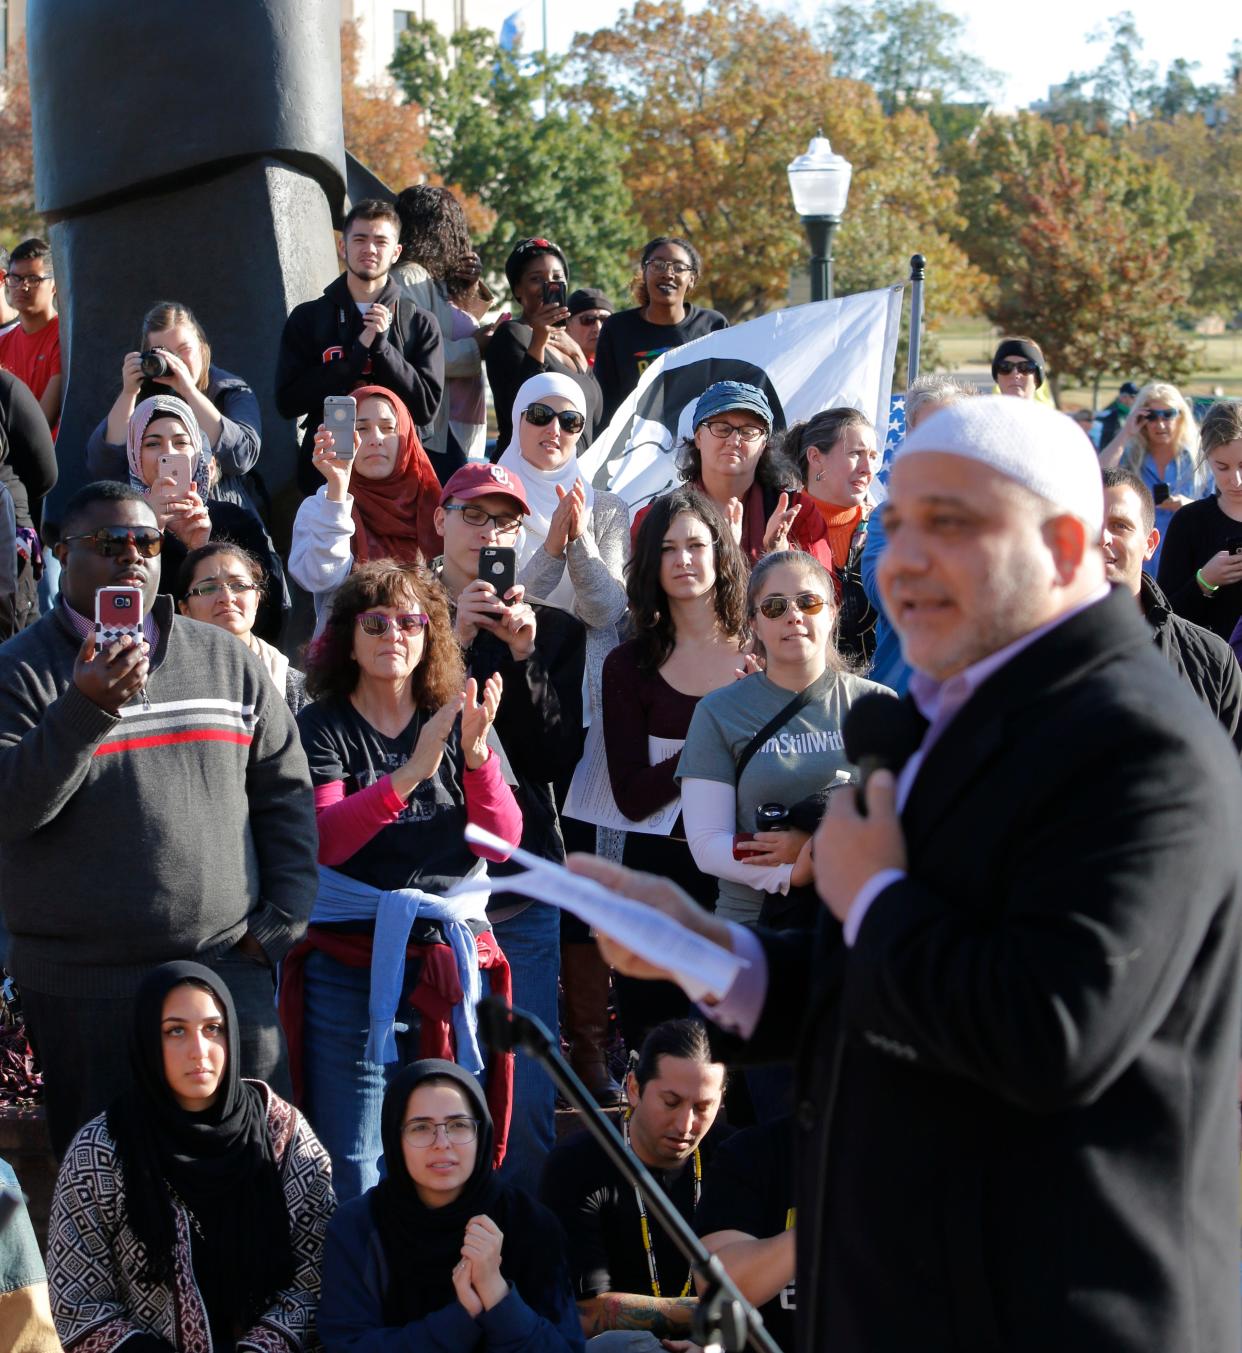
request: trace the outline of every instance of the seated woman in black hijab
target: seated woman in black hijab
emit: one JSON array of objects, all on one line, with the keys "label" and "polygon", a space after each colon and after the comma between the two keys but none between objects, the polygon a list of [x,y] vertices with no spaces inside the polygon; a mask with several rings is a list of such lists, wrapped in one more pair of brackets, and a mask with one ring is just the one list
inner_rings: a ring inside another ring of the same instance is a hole
[{"label": "seated woman in black hijab", "polygon": [[209,1348],[216,1353],[296,1353],[313,1345],[324,1233],[335,1205],[327,1155],[300,1114],[262,1083],[239,1078],[238,1029],[231,995],[216,973],[193,962],[163,964],[144,979],[136,996],[131,1037],[132,1087],[77,1133],[62,1163],[51,1210],[47,1262],[52,1313],[66,1353],[105,1353],[120,1346],[127,1353],[176,1353]]},{"label": "seated woman in black hijab", "polygon": [[563,1233],[552,1213],[518,1189],[498,1182],[493,1169],[493,1128],[486,1100],[475,1078],[451,1062],[428,1059],[409,1065],[388,1084],[380,1114],[386,1177],[367,1193],[342,1205],[330,1225],[325,1246],[324,1283],[317,1328],[327,1353],[469,1353],[473,1350],[521,1349],[523,1353],[569,1353],[585,1346],[570,1286]]}]

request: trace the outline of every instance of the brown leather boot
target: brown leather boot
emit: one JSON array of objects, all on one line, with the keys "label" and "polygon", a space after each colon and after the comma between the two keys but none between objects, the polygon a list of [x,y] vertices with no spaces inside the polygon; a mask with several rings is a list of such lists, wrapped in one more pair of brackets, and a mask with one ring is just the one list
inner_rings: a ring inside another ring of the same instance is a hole
[{"label": "brown leather boot", "polygon": [[608,1068],[605,1047],[608,1029],[609,968],[600,955],[597,944],[593,942],[566,942],[561,947],[561,982],[564,996],[565,1036],[570,1046],[569,1062],[599,1105],[612,1106],[622,1102],[622,1088],[612,1077]]}]

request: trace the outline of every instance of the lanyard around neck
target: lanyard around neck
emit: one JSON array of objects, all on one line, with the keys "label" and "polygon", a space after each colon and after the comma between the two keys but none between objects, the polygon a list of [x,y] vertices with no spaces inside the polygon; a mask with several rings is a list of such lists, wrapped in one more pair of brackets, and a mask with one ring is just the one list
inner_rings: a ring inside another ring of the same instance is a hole
[{"label": "lanyard around neck", "polygon": [[[652,1295],[658,1299],[662,1296],[645,1203],[641,1191],[636,1186],[635,1196],[639,1214],[641,1236],[650,1276]],[[697,1145],[693,1154],[693,1206],[697,1209],[701,1188],[701,1155]],[[629,1112],[623,1117],[623,1128],[626,1147],[632,1151],[629,1128]],[[691,1291],[692,1275],[688,1272],[684,1287],[679,1295],[683,1298],[688,1297]]]}]

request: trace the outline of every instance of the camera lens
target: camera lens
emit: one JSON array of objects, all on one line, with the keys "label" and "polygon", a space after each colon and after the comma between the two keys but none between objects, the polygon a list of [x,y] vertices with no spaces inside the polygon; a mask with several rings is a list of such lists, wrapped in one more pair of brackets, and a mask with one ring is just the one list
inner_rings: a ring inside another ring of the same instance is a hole
[{"label": "camera lens", "polygon": [[769,803],[758,806],[755,812],[756,830],[761,831],[777,829],[786,825],[788,821],[789,811],[785,805],[777,803]]},{"label": "camera lens", "polygon": [[150,379],[168,376],[170,369],[165,355],[155,350],[147,350],[140,355],[140,365],[143,375]]}]

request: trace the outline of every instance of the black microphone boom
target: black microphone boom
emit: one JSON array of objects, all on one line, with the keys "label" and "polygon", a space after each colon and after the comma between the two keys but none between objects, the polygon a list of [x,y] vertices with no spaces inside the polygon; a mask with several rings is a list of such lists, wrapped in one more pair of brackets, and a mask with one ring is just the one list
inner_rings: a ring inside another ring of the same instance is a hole
[{"label": "black microphone boom", "polygon": [[842,726],[844,749],[848,760],[860,768],[860,780],[858,794],[859,812],[865,815],[865,798],[867,783],[876,770],[885,769],[897,774],[921,744],[926,725],[909,701],[877,693],[870,693],[862,696],[850,706]]}]

